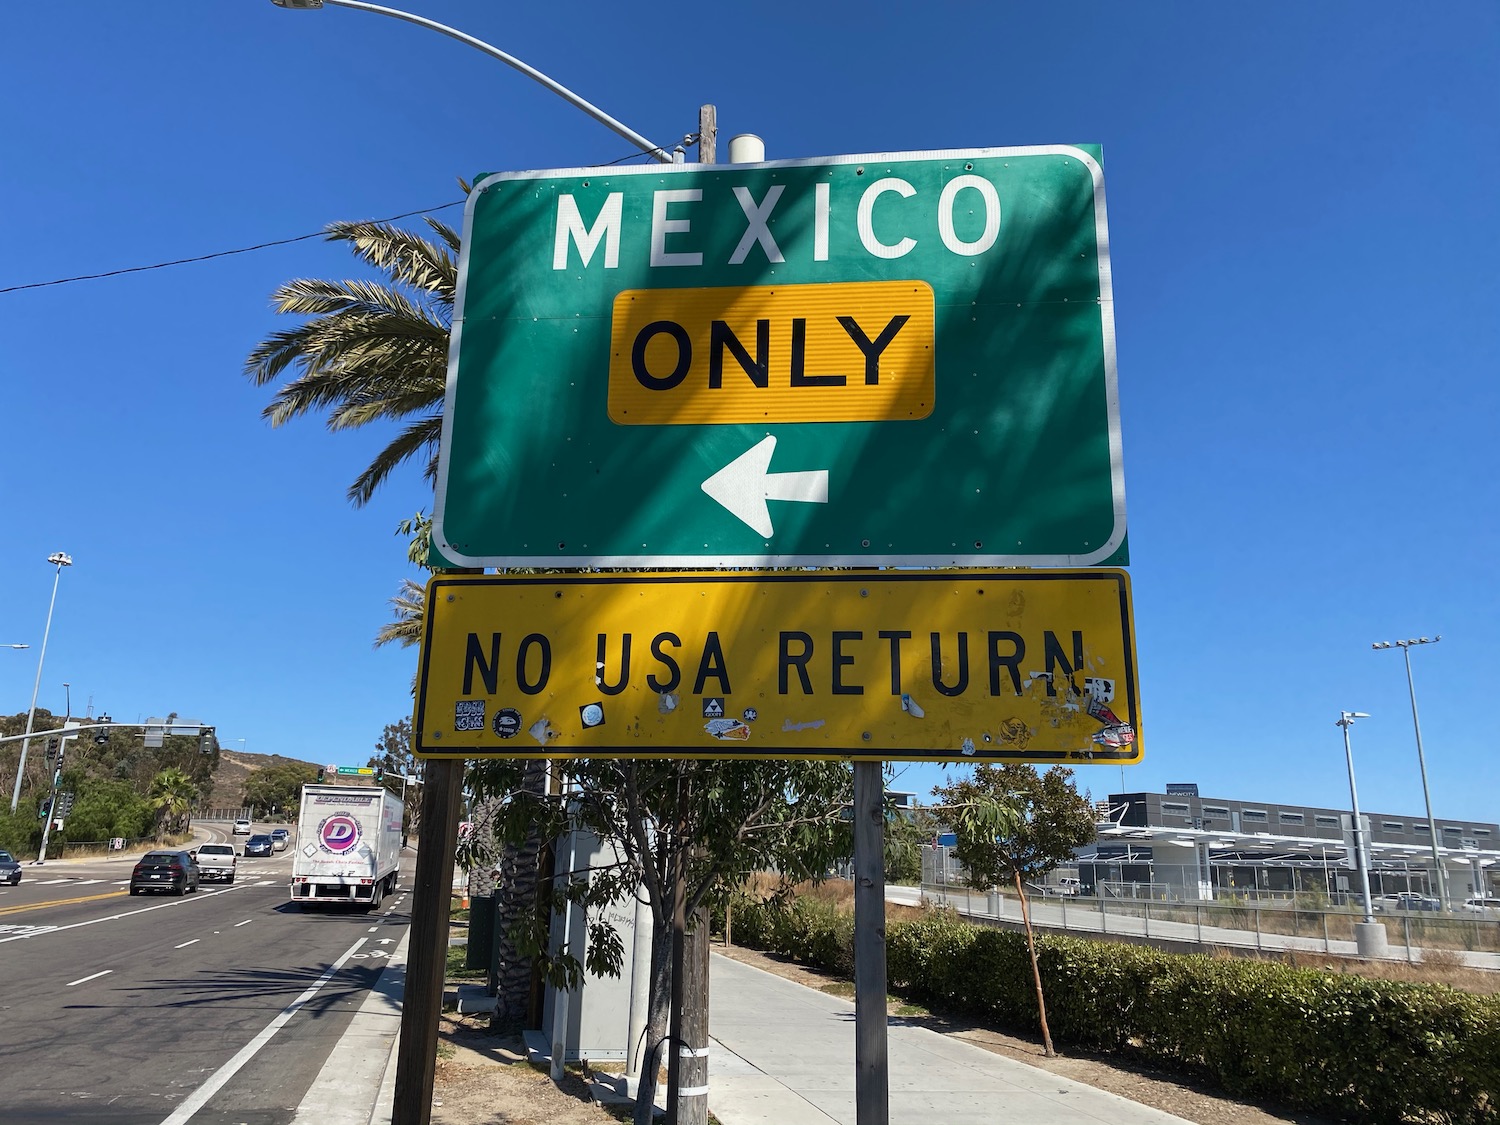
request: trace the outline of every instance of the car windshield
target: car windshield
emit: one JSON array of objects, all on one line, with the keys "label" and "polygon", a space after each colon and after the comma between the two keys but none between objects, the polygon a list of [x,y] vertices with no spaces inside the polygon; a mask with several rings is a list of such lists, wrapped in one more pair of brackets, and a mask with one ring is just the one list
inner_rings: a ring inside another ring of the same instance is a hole
[{"label": "car windshield", "polygon": [[172,853],[152,853],[145,855],[141,861],[143,864],[162,865],[180,862],[180,857]]},{"label": "car windshield", "polygon": [[13,858],[10,853],[4,851],[0,851],[0,862],[14,862]]},{"label": "car windshield", "polygon": [[274,829],[270,835],[274,838],[285,837],[289,835],[288,830],[284,829]]},{"label": "car windshield", "polygon": [[199,854],[220,855],[233,854],[233,849],[230,845],[216,844],[201,845],[199,849]]},{"label": "car windshield", "polygon": [[266,835],[253,835],[248,842],[251,844],[263,844],[271,842],[271,837]]}]

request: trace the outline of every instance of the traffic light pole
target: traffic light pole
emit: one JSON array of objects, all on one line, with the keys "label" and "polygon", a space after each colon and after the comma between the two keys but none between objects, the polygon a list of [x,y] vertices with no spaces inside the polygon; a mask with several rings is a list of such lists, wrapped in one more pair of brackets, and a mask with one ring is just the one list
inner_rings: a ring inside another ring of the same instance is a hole
[{"label": "traffic light pole", "polygon": [[[32,739],[42,736],[54,736],[66,733],[70,737],[78,732],[120,729],[138,729],[143,730],[162,725],[155,723],[119,723],[110,721],[88,724],[83,724],[40,731],[33,731],[27,734],[0,737],[0,744]],[[181,725],[167,728],[167,733],[174,737],[180,736],[199,737],[201,746],[203,738],[215,740],[204,752],[210,752],[216,743],[214,726],[203,725]]]},{"label": "traffic light pole", "polygon": [[[32,862],[38,865],[45,863],[49,838],[55,816],[57,794],[67,742],[72,740],[78,733],[88,731],[106,731],[114,729],[144,729],[162,725],[153,723],[118,723],[109,721],[99,723],[71,725],[41,732],[29,731],[21,735],[0,737],[0,744],[31,739],[39,736],[61,738],[46,806],[47,814],[37,859]],[[182,734],[199,738],[201,752],[212,752],[216,744],[215,727],[202,725],[184,726],[178,728],[170,727],[165,729],[180,730]],[[19,776],[16,796],[19,797]]]},{"label": "traffic light pole", "polygon": [[52,777],[52,782],[46,806],[46,815],[43,834],[39,847],[37,859],[32,862],[36,865],[42,865],[46,862],[48,842],[57,808],[57,794],[69,738],[64,737],[60,743]]}]

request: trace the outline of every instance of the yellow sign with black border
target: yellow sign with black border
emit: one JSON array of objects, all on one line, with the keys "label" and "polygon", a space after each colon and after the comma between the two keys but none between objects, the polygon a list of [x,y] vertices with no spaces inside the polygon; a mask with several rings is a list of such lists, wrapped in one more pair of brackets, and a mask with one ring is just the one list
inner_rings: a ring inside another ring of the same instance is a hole
[{"label": "yellow sign with black border", "polygon": [[1138,763],[1142,756],[1139,692],[1128,574],[1115,568],[1061,570],[795,571],[438,575],[429,582],[412,744],[421,758],[556,757],[817,758],[958,761],[969,758],[1045,764]]}]

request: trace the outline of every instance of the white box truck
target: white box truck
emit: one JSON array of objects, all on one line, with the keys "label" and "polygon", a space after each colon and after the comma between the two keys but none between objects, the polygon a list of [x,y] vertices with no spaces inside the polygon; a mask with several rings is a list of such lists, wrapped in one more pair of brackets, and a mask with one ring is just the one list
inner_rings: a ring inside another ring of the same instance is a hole
[{"label": "white box truck", "polygon": [[385,788],[311,784],[303,785],[290,889],[291,901],[303,904],[353,904],[369,910],[396,888],[402,841],[403,803]]}]

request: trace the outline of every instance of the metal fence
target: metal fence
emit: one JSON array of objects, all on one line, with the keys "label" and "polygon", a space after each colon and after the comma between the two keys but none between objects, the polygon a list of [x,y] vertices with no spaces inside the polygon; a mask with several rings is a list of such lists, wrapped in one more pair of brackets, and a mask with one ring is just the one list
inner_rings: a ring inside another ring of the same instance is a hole
[{"label": "metal fence", "polygon": [[[1254,949],[1269,952],[1304,951],[1353,956],[1357,950],[1352,927],[1364,917],[1357,897],[1336,902],[1321,894],[1242,897],[1219,892],[1215,901],[1187,902],[1168,896],[1172,884],[1102,882],[1093,886],[1093,894],[1062,894],[1057,886],[1034,886],[1027,889],[1032,921],[1039,926],[1078,932]],[[1500,918],[1459,910],[1453,912],[1385,910],[1375,917],[1385,924],[1391,956],[1417,961],[1425,951],[1448,950],[1462,955],[1466,963],[1500,970]],[[925,848],[922,890],[925,899],[979,919],[1021,920],[1020,905],[1013,891],[972,889],[967,884],[967,873],[946,848]]]}]

